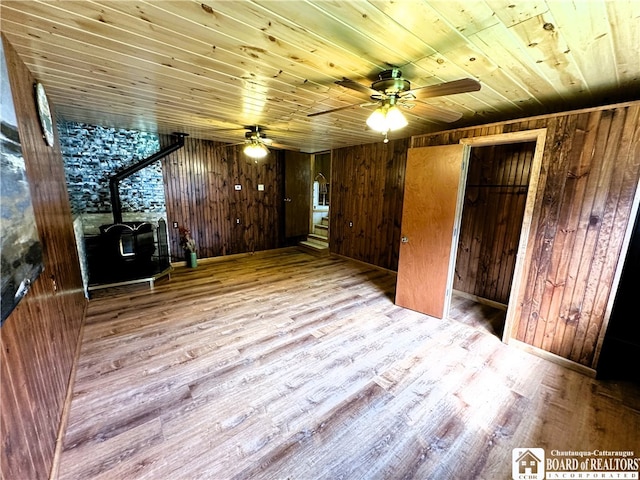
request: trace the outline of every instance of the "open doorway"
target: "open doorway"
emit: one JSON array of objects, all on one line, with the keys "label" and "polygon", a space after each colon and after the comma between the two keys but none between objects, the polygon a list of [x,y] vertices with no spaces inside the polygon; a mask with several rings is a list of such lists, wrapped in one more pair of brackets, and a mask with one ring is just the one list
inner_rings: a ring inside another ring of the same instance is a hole
[{"label": "open doorway", "polygon": [[449,317],[487,330],[501,338],[503,334],[523,220],[531,170],[536,147],[536,141],[471,147],[470,151],[457,247]]},{"label": "open doorway", "polygon": [[470,154],[473,148],[524,143],[535,143],[533,157],[529,165],[523,218],[519,226],[519,235],[510,285],[502,340],[508,343],[517,328],[517,305],[523,295],[522,288],[528,259],[532,250],[528,243],[533,221],[533,213],[546,138],[546,129],[533,130],[461,139],[459,144],[412,148],[408,151],[403,204],[402,230],[395,300],[396,304],[437,318],[448,318],[456,273],[459,233],[461,229]]},{"label": "open doorway", "polygon": [[312,181],[311,203],[312,207],[311,218],[309,229],[309,237],[320,242],[324,242],[328,244],[329,239],[330,182],[331,174],[331,156],[330,152],[326,152],[312,155]]}]

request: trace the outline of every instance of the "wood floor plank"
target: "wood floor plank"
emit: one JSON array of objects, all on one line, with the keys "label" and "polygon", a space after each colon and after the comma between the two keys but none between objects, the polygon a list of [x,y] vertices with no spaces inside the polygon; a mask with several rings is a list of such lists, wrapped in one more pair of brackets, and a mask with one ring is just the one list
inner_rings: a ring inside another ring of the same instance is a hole
[{"label": "wood floor plank", "polygon": [[394,306],[395,274],[339,257],[316,257],[292,248],[199,265],[197,269],[177,268],[166,281],[158,282],[152,291],[116,289],[90,301],[59,473],[60,480],[97,479],[387,479],[511,478],[511,449],[523,446],[550,448],[616,447],[630,449],[639,442],[640,416],[637,386],[594,380],[502,343],[498,337],[504,314],[459,296],[450,310],[457,318],[440,320]]}]

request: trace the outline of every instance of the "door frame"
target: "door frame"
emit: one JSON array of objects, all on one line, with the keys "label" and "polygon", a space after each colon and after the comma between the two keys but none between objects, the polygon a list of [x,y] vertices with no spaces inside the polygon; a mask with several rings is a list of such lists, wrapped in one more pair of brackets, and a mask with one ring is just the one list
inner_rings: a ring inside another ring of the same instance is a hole
[{"label": "door frame", "polygon": [[[331,199],[331,178],[332,166],[333,150],[328,150],[310,154],[311,161],[311,165],[310,169],[311,173],[310,177],[309,194],[310,201],[309,210],[309,233],[314,234],[314,225],[313,216],[314,212],[313,197],[313,192],[315,179],[313,174],[315,170],[316,157],[322,155],[329,155],[329,177],[326,178],[329,184],[329,209],[326,211],[330,219]],[[328,239],[329,237],[330,228],[328,234]]]},{"label": "door frame", "polygon": [[538,225],[534,220],[533,213],[540,179],[541,169],[547,133],[547,128],[484,136],[461,138],[459,143],[464,145],[462,171],[458,192],[458,200],[454,222],[453,245],[451,252],[447,282],[445,306],[445,318],[448,317],[451,301],[451,297],[457,257],[457,251],[467,179],[467,173],[470,156],[471,148],[478,147],[529,142],[536,141],[535,149],[530,171],[529,181],[519,242],[507,309],[502,341],[507,344],[517,330],[518,308],[524,296],[523,281],[528,271],[532,255],[532,250],[528,249],[530,232]]}]

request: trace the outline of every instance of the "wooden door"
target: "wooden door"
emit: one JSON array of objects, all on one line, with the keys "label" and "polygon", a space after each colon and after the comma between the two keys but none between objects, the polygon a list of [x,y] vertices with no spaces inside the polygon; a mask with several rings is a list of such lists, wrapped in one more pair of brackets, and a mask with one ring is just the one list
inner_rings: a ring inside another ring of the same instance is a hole
[{"label": "wooden door", "polygon": [[400,248],[395,304],[439,318],[443,318],[448,302],[448,294],[449,273],[455,247],[454,230],[459,199],[458,193],[463,169],[463,156],[465,145],[455,145],[414,148],[408,150],[402,220],[402,242]]},{"label": "wooden door", "polygon": [[311,203],[311,159],[310,155],[296,152],[285,151],[285,196],[284,200],[285,210],[285,238],[289,238],[307,235],[309,231]]}]

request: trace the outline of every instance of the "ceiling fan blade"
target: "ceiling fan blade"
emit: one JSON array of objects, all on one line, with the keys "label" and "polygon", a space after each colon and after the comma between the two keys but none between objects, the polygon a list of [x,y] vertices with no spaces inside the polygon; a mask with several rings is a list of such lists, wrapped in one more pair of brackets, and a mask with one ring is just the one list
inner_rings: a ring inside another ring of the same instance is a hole
[{"label": "ceiling fan blade", "polygon": [[362,104],[354,104],[346,106],[339,107],[324,111],[308,114],[307,117],[312,117],[316,116],[330,113],[347,109],[354,108],[360,106],[364,106],[369,104],[369,102]]},{"label": "ceiling fan blade", "polygon": [[359,92],[367,95],[368,96],[376,95],[380,95],[380,92],[369,87],[349,79],[343,76],[343,80],[337,81],[335,83],[342,86]]},{"label": "ceiling fan blade", "polygon": [[417,100],[418,111],[417,114],[421,116],[425,116],[431,119],[443,122],[450,123],[454,122],[458,120],[462,117],[462,113],[458,112],[449,111]]},{"label": "ceiling fan blade", "polygon": [[220,149],[223,149],[235,146],[242,145],[246,144],[246,142],[242,141],[244,142],[232,143],[220,145],[214,148]]},{"label": "ceiling fan blade", "polygon": [[215,129],[215,128],[210,130],[211,133],[217,133],[226,132],[239,131],[246,130],[242,127],[237,127],[235,128],[227,128]]},{"label": "ceiling fan blade", "polygon": [[269,145],[270,149],[272,147],[277,149],[286,150],[291,150],[293,149],[289,146],[281,143],[273,143]]},{"label": "ceiling fan blade", "polygon": [[402,96],[412,95],[418,99],[422,99],[476,91],[480,90],[481,84],[473,79],[467,78],[435,85],[421,87],[407,91]]}]

